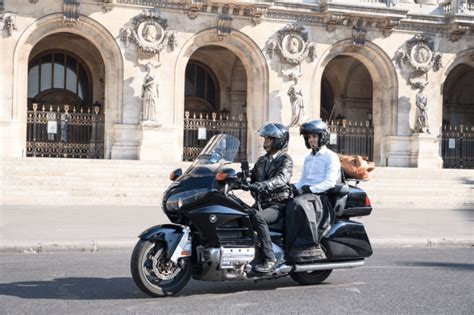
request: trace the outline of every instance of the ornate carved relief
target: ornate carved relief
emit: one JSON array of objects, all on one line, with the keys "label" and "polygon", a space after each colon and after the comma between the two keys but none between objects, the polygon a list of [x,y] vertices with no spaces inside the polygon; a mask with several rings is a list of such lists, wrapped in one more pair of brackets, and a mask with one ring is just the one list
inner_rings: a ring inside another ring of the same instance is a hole
[{"label": "ornate carved relief", "polygon": [[16,15],[13,13],[5,13],[4,15],[0,17],[0,27],[2,30],[6,30],[8,36],[12,36],[17,29],[16,20]]},{"label": "ornate carved relief", "polygon": [[398,50],[395,55],[395,60],[401,68],[404,63],[411,69],[408,81],[414,88],[419,88],[427,84],[427,74],[432,68],[435,72],[442,66],[441,61],[441,54],[434,51],[434,45],[432,39],[422,34],[417,34],[411,40],[407,41],[405,47]]},{"label": "ornate carved relief", "polygon": [[187,13],[186,11],[187,16],[191,19],[195,19],[198,15],[198,13],[200,10],[201,12],[204,7],[203,5],[203,1],[191,1],[191,3],[187,5]]},{"label": "ornate carved relief", "polygon": [[225,14],[221,14],[219,17],[217,24],[217,32],[216,37],[217,35],[218,40],[223,40],[228,36],[231,34],[232,30],[231,26],[233,19],[230,15]]},{"label": "ornate carved relief", "polygon": [[302,25],[297,23],[287,25],[282,29],[278,31],[276,35],[267,42],[267,48],[270,58],[273,58],[275,53],[282,59],[288,63],[293,64],[300,64],[304,59],[308,58],[312,63],[316,57],[315,46],[316,44],[308,41],[308,34]]},{"label": "ornate carved relief", "polygon": [[101,6],[104,12],[108,12],[112,10],[113,8],[113,0],[101,0]]},{"label": "ornate carved relief", "polygon": [[354,26],[352,30],[352,43],[350,47],[351,50],[353,51],[357,50],[361,48],[365,45],[366,39],[367,29],[361,26]]},{"label": "ornate carved relief", "polygon": [[127,48],[132,37],[134,39],[141,52],[148,54],[157,54],[167,46],[172,50],[177,46],[176,32],[168,28],[167,19],[161,18],[159,9],[148,9],[143,11],[140,15],[134,18],[133,27],[126,26],[121,29],[121,38]]},{"label": "ornate carved relief", "polygon": [[449,28],[450,37],[450,41],[455,42],[459,40],[462,36],[468,32],[469,32],[469,26],[463,25],[457,24],[459,23],[453,23],[455,24],[451,24]]},{"label": "ornate carved relief", "polygon": [[63,7],[63,23],[67,26],[71,27],[76,25],[77,21],[79,20],[80,12],[80,3],[75,1],[76,0],[64,0]]},{"label": "ornate carved relief", "polygon": [[331,13],[326,15],[323,21],[325,27],[328,32],[333,32],[339,25],[344,26],[352,26],[356,28],[365,28],[369,27],[374,28],[379,28],[382,32],[384,37],[388,37],[392,34],[394,27],[399,26],[401,17],[367,17],[337,13]]},{"label": "ornate carved relief", "polygon": [[266,15],[268,9],[268,5],[267,5],[258,4],[250,8],[249,13],[251,22],[255,25],[253,26],[255,26],[261,23],[262,18]]}]

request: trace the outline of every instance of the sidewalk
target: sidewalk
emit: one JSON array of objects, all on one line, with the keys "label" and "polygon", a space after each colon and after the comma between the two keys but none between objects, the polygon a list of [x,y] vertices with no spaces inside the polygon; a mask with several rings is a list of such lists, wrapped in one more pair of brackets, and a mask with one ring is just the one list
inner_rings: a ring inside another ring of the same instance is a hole
[{"label": "sidewalk", "polygon": [[[98,251],[118,249],[131,249],[137,241],[137,237],[142,231],[151,226],[169,222],[159,207],[140,206],[32,206],[4,205],[0,207],[0,252],[39,252],[62,251]],[[353,218],[364,224],[373,246],[474,246],[474,209],[438,209],[434,210],[414,209],[380,209],[376,208],[369,217]]]}]

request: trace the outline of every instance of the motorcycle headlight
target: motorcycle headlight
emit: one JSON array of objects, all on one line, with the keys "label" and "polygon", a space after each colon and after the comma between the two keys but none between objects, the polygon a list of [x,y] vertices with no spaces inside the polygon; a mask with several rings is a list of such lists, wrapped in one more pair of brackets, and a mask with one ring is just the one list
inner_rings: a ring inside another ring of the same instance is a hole
[{"label": "motorcycle headlight", "polygon": [[208,188],[204,188],[202,189],[192,190],[183,192],[170,196],[166,202],[166,209],[169,211],[177,211],[183,206],[185,206],[192,203],[201,198],[208,192]]}]

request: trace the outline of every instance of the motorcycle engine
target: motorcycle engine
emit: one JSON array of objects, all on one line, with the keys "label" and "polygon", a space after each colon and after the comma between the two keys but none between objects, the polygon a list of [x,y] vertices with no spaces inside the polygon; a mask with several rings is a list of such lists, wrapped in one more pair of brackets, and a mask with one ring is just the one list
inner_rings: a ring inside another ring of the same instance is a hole
[{"label": "motorcycle engine", "polygon": [[199,246],[197,249],[198,259],[201,262],[210,262],[214,265],[220,269],[236,269],[249,263],[254,259],[255,253],[255,247],[231,247],[209,248],[204,248]]}]

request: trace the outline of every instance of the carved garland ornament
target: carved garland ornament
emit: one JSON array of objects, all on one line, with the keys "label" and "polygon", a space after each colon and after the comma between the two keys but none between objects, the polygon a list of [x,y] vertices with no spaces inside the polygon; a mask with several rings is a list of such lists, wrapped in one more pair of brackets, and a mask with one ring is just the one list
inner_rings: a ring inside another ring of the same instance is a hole
[{"label": "carved garland ornament", "polygon": [[167,46],[172,50],[177,46],[176,35],[176,31],[168,29],[167,19],[161,18],[160,15],[160,10],[155,8],[156,9],[148,9],[143,11],[139,16],[135,17],[133,23],[134,27],[126,26],[121,29],[121,38],[127,48],[131,38],[133,38],[141,51],[144,53],[153,54],[157,54]]},{"label": "carved garland ornament", "polygon": [[316,57],[316,53],[315,51],[316,43],[308,41],[308,34],[302,25],[297,23],[287,25],[282,29],[278,31],[275,38],[271,38],[267,43],[267,47],[270,58],[273,58],[275,53],[285,60],[287,62],[291,64],[300,64],[304,59],[309,58],[310,62],[313,62]]}]

